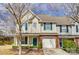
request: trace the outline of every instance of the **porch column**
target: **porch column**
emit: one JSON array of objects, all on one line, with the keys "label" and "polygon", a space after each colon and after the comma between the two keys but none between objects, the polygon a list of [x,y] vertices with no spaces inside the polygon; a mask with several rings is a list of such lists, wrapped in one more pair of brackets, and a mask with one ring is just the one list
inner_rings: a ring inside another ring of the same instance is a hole
[{"label": "porch column", "polygon": [[17,45],[17,37],[15,35],[14,40],[14,45]]},{"label": "porch column", "polygon": [[29,37],[28,35],[28,46],[30,46],[30,42]]}]

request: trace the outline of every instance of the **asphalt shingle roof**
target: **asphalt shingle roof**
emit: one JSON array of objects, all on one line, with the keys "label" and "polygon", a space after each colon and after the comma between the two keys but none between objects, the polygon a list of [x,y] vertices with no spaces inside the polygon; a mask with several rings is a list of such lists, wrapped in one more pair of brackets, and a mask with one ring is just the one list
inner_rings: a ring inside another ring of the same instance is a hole
[{"label": "asphalt shingle roof", "polygon": [[40,14],[38,15],[37,15],[41,20],[41,22],[52,22],[57,24],[58,25],[71,25],[73,21],[71,18],[64,16],[52,16]]}]

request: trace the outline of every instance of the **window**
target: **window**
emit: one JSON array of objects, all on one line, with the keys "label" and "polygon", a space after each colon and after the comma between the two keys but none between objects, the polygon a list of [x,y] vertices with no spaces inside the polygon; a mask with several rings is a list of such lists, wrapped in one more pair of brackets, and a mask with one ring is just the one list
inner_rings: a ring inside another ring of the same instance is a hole
[{"label": "window", "polygon": [[33,23],[33,26],[36,30],[37,26],[37,23]]},{"label": "window", "polygon": [[62,26],[62,32],[67,32],[67,30],[65,26]]},{"label": "window", "polygon": [[60,32],[69,32],[69,30],[67,25],[65,26],[60,25]]},{"label": "window", "polygon": [[52,30],[52,23],[44,23],[44,30]]},{"label": "window", "polygon": [[25,38],[21,40],[21,44],[27,44],[28,41],[26,36]]},{"label": "window", "polygon": [[25,30],[27,30],[27,22],[25,25]]},{"label": "window", "polygon": [[79,26],[77,24],[76,27],[76,32],[79,32]]}]

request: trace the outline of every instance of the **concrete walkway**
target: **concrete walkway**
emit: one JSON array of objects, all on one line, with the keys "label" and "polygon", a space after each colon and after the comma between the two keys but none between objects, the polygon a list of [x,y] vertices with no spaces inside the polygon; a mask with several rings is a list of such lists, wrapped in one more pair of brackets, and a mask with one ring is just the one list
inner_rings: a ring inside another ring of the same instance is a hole
[{"label": "concrete walkway", "polygon": [[50,49],[44,48],[46,49],[43,49],[44,54],[47,55],[70,55],[68,53],[61,49]]}]

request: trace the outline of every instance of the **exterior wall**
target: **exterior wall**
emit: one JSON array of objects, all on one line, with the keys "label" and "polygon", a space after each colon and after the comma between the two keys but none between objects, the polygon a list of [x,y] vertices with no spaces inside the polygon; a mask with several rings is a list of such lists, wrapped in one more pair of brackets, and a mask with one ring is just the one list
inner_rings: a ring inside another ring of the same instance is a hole
[{"label": "exterior wall", "polygon": [[32,18],[33,16],[34,15],[30,12],[28,12],[26,16],[23,17],[22,22],[26,22],[25,21]]},{"label": "exterior wall", "polygon": [[74,40],[78,47],[79,47],[79,38],[75,38]]},{"label": "exterior wall", "polygon": [[[30,32],[33,33],[40,33],[40,23],[37,23],[40,21],[36,18],[35,17],[32,21],[32,23],[30,27],[31,27]],[[34,28],[33,24],[36,23],[36,28]]]}]

